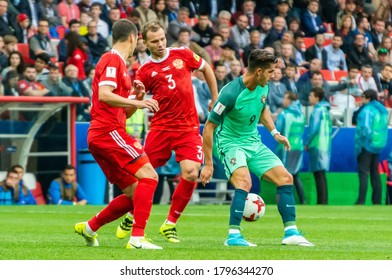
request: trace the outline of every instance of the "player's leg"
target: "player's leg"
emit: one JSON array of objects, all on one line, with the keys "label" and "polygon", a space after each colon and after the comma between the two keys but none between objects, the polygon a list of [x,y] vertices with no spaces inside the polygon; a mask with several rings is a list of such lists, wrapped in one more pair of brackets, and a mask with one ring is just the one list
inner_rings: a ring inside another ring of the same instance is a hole
[{"label": "player's leg", "polygon": [[145,238],[145,234],[144,231],[151,212],[152,205],[153,201],[153,197],[158,181],[158,175],[152,165],[147,161],[145,164],[137,166],[138,165],[133,163],[131,172],[135,172],[135,175],[139,180],[134,192],[133,196],[134,208],[134,221],[131,236],[128,243],[126,247],[129,249],[162,249],[162,247],[155,245]]},{"label": "player's leg", "polygon": [[235,188],[234,194],[230,208],[229,229],[228,236],[224,244],[227,246],[257,246],[247,241],[246,241],[241,233],[240,226],[242,219],[246,199],[252,185],[251,177],[247,165],[247,155],[243,148],[234,147],[224,151],[224,155],[219,156],[225,167],[226,177],[230,178],[230,182]]},{"label": "player's leg", "polygon": [[177,243],[180,242],[177,233],[176,224],[191,199],[193,192],[197,185],[199,169],[203,161],[202,144],[200,133],[195,133],[185,132],[187,133],[173,134],[171,138],[172,144],[175,148],[176,157],[176,161],[180,162],[181,172],[181,176],[178,184],[172,196],[172,200],[170,209],[167,218],[160,228],[160,233],[166,237],[169,242]]}]

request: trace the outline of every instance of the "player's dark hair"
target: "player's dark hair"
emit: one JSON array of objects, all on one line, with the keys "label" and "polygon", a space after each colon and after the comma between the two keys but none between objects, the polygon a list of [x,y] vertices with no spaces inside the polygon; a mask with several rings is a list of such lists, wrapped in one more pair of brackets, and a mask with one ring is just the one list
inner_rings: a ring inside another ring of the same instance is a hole
[{"label": "player's dark hair", "polygon": [[275,64],[278,62],[276,57],[274,55],[267,51],[262,49],[254,49],[250,54],[248,60],[248,72],[252,72],[256,71],[257,68],[264,68],[262,69],[268,68],[271,64]]},{"label": "player's dark hair", "polygon": [[118,42],[122,42],[127,41],[130,35],[133,34],[137,39],[138,31],[138,30],[134,23],[127,19],[119,19],[113,24],[112,31],[113,45]]},{"label": "player's dark hair", "polygon": [[147,41],[147,34],[150,30],[152,32],[156,32],[160,29],[161,29],[165,30],[163,26],[162,25],[159,20],[155,20],[148,22],[142,26],[141,32],[143,40]]},{"label": "player's dark hair", "polygon": [[370,99],[370,101],[374,100],[378,100],[378,94],[375,90],[371,89],[370,89],[363,91],[363,96],[368,99]]},{"label": "player's dark hair", "polygon": [[315,97],[318,97],[319,101],[323,100],[325,97],[325,93],[324,89],[320,88],[321,87],[315,87],[317,88],[313,88],[311,91]]}]

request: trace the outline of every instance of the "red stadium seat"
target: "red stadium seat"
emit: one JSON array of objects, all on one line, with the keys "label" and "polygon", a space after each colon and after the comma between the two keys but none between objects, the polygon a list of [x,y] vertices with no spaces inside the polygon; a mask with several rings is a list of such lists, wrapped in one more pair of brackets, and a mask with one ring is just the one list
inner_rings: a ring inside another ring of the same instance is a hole
[{"label": "red stadium seat", "polygon": [[18,43],[17,46],[17,50],[21,53],[23,58],[26,64],[27,63],[32,63],[35,61],[30,58],[30,54],[29,45],[26,43]]},{"label": "red stadium seat", "polygon": [[346,77],[348,74],[348,72],[344,70],[335,70],[334,72],[334,76],[336,81],[341,81],[339,80],[343,77]]},{"label": "red stadium seat", "polygon": [[38,182],[36,182],[36,188],[31,190],[32,193],[38,205],[42,205],[46,204],[46,201],[43,195],[41,184]]},{"label": "red stadium seat", "polygon": [[334,78],[333,72],[327,69],[323,69],[319,71],[323,74],[323,78],[328,81],[335,81],[335,76]]},{"label": "red stadium seat", "polygon": [[324,47],[331,44],[332,43],[332,39],[328,38],[326,38],[324,44],[323,45]]},{"label": "red stadium seat", "polygon": [[304,43],[306,48],[308,48],[314,45],[315,41],[315,38],[311,37],[304,37]]},{"label": "red stadium seat", "polygon": [[63,26],[57,26],[56,29],[57,32],[60,40],[64,38],[67,28]]}]

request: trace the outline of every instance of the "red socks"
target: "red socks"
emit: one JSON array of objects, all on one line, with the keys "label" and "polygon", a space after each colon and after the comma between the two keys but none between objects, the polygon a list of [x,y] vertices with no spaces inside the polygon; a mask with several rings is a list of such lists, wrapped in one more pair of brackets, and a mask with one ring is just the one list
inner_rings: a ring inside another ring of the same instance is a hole
[{"label": "red socks", "polygon": [[189,202],[192,196],[193,192],[197,185],[197,182],[192,182],[188,181],[181,177],[180,181],[173,194],[172,199],[172,204],[169,212],[168,221],[173,222],[171,223],[176,223],[179,218]]},{"label": "red socks", "polygon": [[93,231],[97,231],[101,227],[107,223],[111,222],[119,218],[126,213],[133,209],[133,204],[132,200],[128,198],[125,194],[121,194],[123,195],[118,196],[111,201],[105,208],[90,220],[88,222],[89,226]]},{"label": "red socks", "polygon": [[151,211],[153,200],[155,190],[158,183],[157,181],[149,178],[146,178],[139,180],[138,184],[136,187],[133,200],[134,204],[134,221],[132,233],[132,236],[139,237],[144,237],[144,230],[146,226]]}]

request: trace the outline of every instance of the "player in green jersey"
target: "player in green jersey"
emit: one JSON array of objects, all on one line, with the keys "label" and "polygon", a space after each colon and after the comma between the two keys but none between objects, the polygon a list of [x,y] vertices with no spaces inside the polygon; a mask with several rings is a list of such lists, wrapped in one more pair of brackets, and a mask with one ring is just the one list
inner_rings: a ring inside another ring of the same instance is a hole
[{"label": "player in green jersey", "polygon": [[203,145],[205,156],[205,164],[199,177],[203,185],[207,184],[213,175],[213,162],[212,157],[213,135],[216,128],[216,143],[220,158],[225,167],[226,174],[235,189],[234,195],[230,209],[229,234],[224,244],[228,246],[257,246],[246,241],[240,231],[240,225],[247,195],[252,185],[250,171],[262,179],[268,180],[277,186],[277,193],[276,197],[278,209],[284,223],[284,236],[282,240],[282,245],[314,246],[299,233],[296,226],[295,200],[293,193],[293,177],[284,167],[282,163],[274,153],[262,143],[257,128],[259,120],[269,130],[276,141],[284,145],[286,149],[290,149],[290,144],[287,138],[280,134],[276,129],[266,104],[268,92],[268,82],[274,73],[277,61],[275,56],[262,49],[257,49],[252,51],[249,57],[248,68],[244,75],[232,81],[222,89],[203,130]]}]

